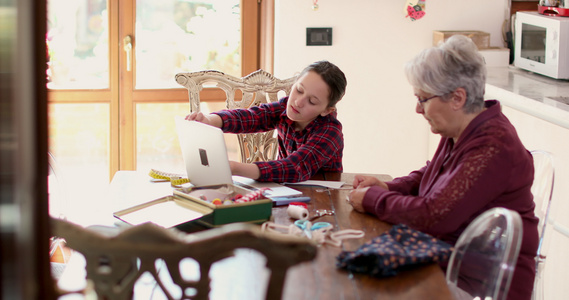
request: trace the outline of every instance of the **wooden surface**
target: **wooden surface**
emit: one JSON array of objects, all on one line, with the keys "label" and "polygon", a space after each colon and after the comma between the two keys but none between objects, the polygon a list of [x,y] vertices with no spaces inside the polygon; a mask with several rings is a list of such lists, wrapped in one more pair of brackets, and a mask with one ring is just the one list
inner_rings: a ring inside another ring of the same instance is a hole
[{"label": "wooden surface", "polygon": [[[380,221],[373,216],[356,212],[346,200],[349,190],[330,190],[322,192],[317,191],[318,187],[293,186],[312,198],[308,206],[311,217],[318,209],[335,210],[335,216],[324,216],[314,220],[328,222],[335,226],[335,230],[358,229],[365,231],[365,237],[357,239],[345,240],[341,248],[328,245],[320,246],[315,260],[290,268],[286,278],[283,299],[297,300],[332,299],[453,299],[447,287],[444,274],[438,265],[434,264],[403,272],[394,277],[381,279],[359,274],[353,274],[336,268],[336,257],[342,250],[353,251],[357,249],[363,244],[389,229],[390,225]],[[264,286],[268,279],[268,272],[260,255],[243,250],[238,252],[236,256],[222,263],[211,271],[212,285],[211,299],[264,299]],[[126,192],[136,186],[135,173],[118,172],[111,186],[111,199],[118,202],[114,208],[137,204],[127,198],[136,196],[138,202],[144,197],[150,198],[156,196],[144,187],[144,196],[140,193]],[[273,222],[287,226],[295,221],[287,216],[287,206],[273,207]],[[346,181],[346,186],[351,186],[354,174],[339,173],[317,175],[314,180]],[[136,292],[137,299],[163,299],[154,295],[152,286],[148,284],[148,280],[144,280]],[[206,230],[203,226],[193,225],[183,229],[188,232]],[[164,183],[149,189],[168,190]],[[388,175],[376,175],[379,179],[390,180]]]},{"label": "wooden surface", "polygon": [[[334,190],[323,192],[316,192],[315,188],[301,187],[295,187],[313,198],[308,208],[312,215],[316,209],[332,209],[337,213],[333,216],[324,216],[314,221],[323,221],[332,223],[337,230],[350,229],[359,229],[365,231],[365,236],[360,239],[344,240],[342,249],[328,246],[321,246],[315,260],[290,269],[288,273],[283,299],[401,299],[453,299],[447,287],[444,274],[438,265],[434,264],[419,268],[411,271],[403,272],[392,278],[380,279],[360,274],[350,274],[346,271],[337,269],[335,265],[337,255],[343,250],[352,251],[357,249],[363,244],[389,229],[390,225],[381,221],[370,215],[356,212],[346,200],[349,190]],[[276,223],[288,224],[292,221],[286,213],[286,207],[278,207],[273,209],[273,214]],[[354,174],[341,173],[343,174],[327,174],[321,179],[337,181],[342,181],[351,186]],[[383,180],[390,180],[390,176],[382,175],[376,176]]]}]

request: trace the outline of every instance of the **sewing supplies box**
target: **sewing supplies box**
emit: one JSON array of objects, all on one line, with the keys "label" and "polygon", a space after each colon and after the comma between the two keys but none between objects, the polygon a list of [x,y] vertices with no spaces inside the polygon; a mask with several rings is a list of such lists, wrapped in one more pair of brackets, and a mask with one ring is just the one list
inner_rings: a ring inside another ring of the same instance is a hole
[{"label": "sewing supplies box", "polygon": [[149,221],[167,228],[173,227],[180,228],[189,223],[195,221],[209,227],[215,227],[230,223],[243,222],[260,224],[270,219],[272,211],[272,200],[263,197],[249,202],[225,204],[221,203],[217,205],[212,203],[214,199],[222,202],[234,198],[238,195],[244,195],[255,192],[246,188],[232,184],[215,185],[183,188],[177,188],[173,190],[173,194],[148,202],[115,212],[113,216],[127,223],[135,225]]}]

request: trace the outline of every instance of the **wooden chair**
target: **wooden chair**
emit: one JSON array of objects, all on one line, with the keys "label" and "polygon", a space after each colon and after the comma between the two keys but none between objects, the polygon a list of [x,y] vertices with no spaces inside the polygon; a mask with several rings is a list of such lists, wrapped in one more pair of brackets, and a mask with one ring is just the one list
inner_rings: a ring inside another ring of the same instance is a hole
[{"label": "wooden chair", "polygon": [[[210,70],[197,72],[185,73],[178,73],[175,78],[178,83],[188,89],[190,105],[190,112],[200,111],[200,92],[204,87],[209,88],[214,87],[223,90],[226,96],[225,102],[228,109],[247,108],[264,103],[279,101],[279,92],[284,92],[284,95],[289,95],[292,86],[296,79],[295,77],[290,78],[283,80],[278,79],[269,73],[263,70],[258,70],[242,78],[238,78],[218,71]],[[241,162],[250,163],[256,161],[266,161],[276,159],[277,151],[277,141],[274,130],[268,132],[244,134],[238,134],[237,137],[239,142],[241,157]],[[236,98],[236,92],[240,90],[243,98],[239,101]]]},{"label": "wooden chair", "polygon": [[449,288],[454,294],[456,299],[488,299],[501,300],[506,299],[521,246],[522,234],[522,225],[521,218],[517,212],[505,208],[497,207],[484,212],[472,221],[462,233],[456,243],[447,268],[446,277]]},{"label": "wooden chair", "polygon": [[[316,255],[317,246],[309,240],[295,237],[262,233],[259,226],[242,223],[236,223],[192,234],[188,234],[175,229],[167,229],[150,223],[146,223],[121,230],[114,228],[110,231],[91,228],[85,228],[64,220],[52,218],[52,227],[56,235],[66,240],[67,246],[84,255],[86,262],[86,278],[92,284],[99,300],[132,299],[135,284],[141,276],[150,274],[156,282],[156,287],[162,291],[167,299],[209,299],[210,290],[210,270],[215,262],[233,256],[234,250],[243,248],[255,250],[266,257],[266,266],[270,271],[265,299],[281,299],[287,271],[291,266],[314,259]],[[184,277],[181,262],[187,258],[195,260],[198,264],[196,279]],[[229,286],[235,282],[224,282]]]}]

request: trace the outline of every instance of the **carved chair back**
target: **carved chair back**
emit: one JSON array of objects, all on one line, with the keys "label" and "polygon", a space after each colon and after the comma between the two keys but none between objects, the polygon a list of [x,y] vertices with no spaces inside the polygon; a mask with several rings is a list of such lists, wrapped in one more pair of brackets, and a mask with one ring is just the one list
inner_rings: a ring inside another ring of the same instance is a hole
[{"label": "carved chair back", "polygon": [[[188,89],[190,108],[190,112],[200,111],[200,92],[204,88],[214,87],[224,91],[226,98],[225,100],[227,109],[248,108],[265,103],[278,101],[279,92],[284,92],[284,95],[288,96],[296,78],[292,77],[284,80],[277,79],[271,74],[263,70],[258,70],[244,77],[240,78],[229,75],[219,71],[211,70],[186,73],[178,73],[176,76],[176,82]],[[276,159],[277,151],[277,139],[273,130],[267,132],[243,134],[238,134],[237,138],[240,146],[241,162],[247,163],[251,163],[255,161],[267,161]],[[241,91],[242,96],[241,100],[236,99],[236,95],[237,89]]]},{"label": "carved chair back", "polygon": [[[221,227],[190,234],[174,229],[167,229],[150,223],[146,223],[121,230],[117,228],[87,228],[59,219],[52,218],[52,228],[57,236],[66,240],[68,247],[84,255],[86,262],[86,278],[93,286],[98,299],[117,300],[132,299],[136,281],[145,273],[150,274],[156,282],[156,288],[161,290],[167,299],[209,299],[211,289],[210,284],[210,271],[214,263],[232,256],[236,249],[252,249],[266,257],[265,265],[270,271],[265,299],[281,299],[286,273],[291,266],[315,259],[317,248],[310,240],[297,237],[277,235],[262,232],[259,226],[242,223],[229,224]],[[189,258],[194,260],[200,265],[190,277],[182,275],[188,271],[182,268],[182,261]],[[231,286],[235,282],[223,282],[224,287]],[[259,280],[259,278],[251,278],[248,280]]]}]

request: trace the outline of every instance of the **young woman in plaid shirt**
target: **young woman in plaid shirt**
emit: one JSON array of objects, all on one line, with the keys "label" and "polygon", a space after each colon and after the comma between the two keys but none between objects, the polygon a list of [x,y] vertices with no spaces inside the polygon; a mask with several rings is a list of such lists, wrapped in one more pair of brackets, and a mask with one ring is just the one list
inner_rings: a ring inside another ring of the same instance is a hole
[{"label": "young woman in plaid shirt", "polygon": [[224,110],[207,115],[197,112],[188,115],[185,119],[197,121],[221,128],[224,132],[233,133],[244,133],[261,132],[276,129],[278,133],[278,160],[263,162],[255,162],[251,164],[230,161],[232,174],[255,179],[259,181],[284,182],[296,182],[308,180],[320,170],[325,171],[339,172],[343,171],[342,160],[344,143],[341,124],[336,117],[336,104],[344,95],[347,83],[344,73],[335,65],[327,61],[319,61],[308,66],[300,74],[292,87],[290,95],[272,103],[264,103],[258,106],[245,109]]}]

